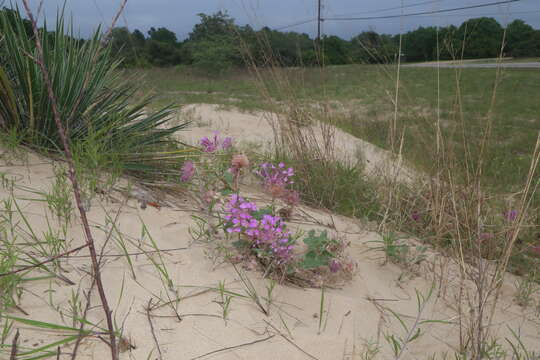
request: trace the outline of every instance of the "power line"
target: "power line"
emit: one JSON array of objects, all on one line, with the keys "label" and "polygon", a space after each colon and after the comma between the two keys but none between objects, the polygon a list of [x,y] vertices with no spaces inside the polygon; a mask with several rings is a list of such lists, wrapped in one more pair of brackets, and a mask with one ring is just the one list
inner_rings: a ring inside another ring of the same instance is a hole
[{"label": "power line", "polygon": [[[383,19],[396,18],[404,16],[413,16],[432,15],[438,13],[448,12],[468,9],[491,6],[519,1],[521,0],[509,0],[507,1],[503,1],[492,3],[464,7],[451,9],[447,9],[417,13],[383,16],[371,17],[353,18],[335,17],[321,18],[321,20],[337,21],[342,20],[360,20]],[[310,19],[275,28],[274,30],[281,30],[298,26],[318,21],[317,17]],[[510,15],[539,13],[540,11],[522,11],[520,12],[511,12]],[[484,13],[480,14],[473,14],[476,16],[495,16],[500,14],[494,13]],[[469,16],[465,14],[450,14],[446,16]],[[416,4],[412,4],[404,7],[409,7]],[[380,9],[379,11],[383,11],[388,9]],[[436,0],[440,2],[445,0]],[[425,3],[416,3],[420,5]],[[425,17],[430,17],[428,16],[422,16]]]},{"label": "power line", "polygon": [[306,20],[288,25],[283,26],[273,29],[276,30],[281,30],[297,26],[310,23],[317,21],[317,19],[316,18],[312,19]]},{"label": "power line", "polygon": [[344,14],[338,15],[334,15],[337,17],[354,15],[358,15],[375,13],[401,9],[414,7],[424,5],[435,3],[438,3],[445,0],[429,0],[431,1],[426,1],[418,3],[408,4],[410,5],[405,5],[402,7],[400,6],[381,9],[367,11],[355,13]]},{"label": "power line", "polygon": [[456,11],[469,9],[486,7],[491,6],[510,3],[517,2],[521,0],[504,0],[506,1],[501,1],[470,6],[455,8],[438,10],[428,11],[413,13],[393,15],[382,16],[362,17],[332,17],[322,19],[325,21],[342,21],[365,20],[382,19],[397,18],[415,16],[422,15],[435,14]]},{"label": "power line", "polygon": [[[511,12],[507,15],[511,16],[521,14],[519,15],[528,14],[533,14],[540,13],[540,9],[535,11],[525,11]],[[500,13],[476,13],[478,14],[474,14],[474,16],[497,16],[502,14]],[[468,16],[470,15],[462,14],[448,14],[450,15],[446,15],[446,17],[461,17]],[[432,16],[423,16],[419,15],[418,17],[425,17],[429,18]]]}]

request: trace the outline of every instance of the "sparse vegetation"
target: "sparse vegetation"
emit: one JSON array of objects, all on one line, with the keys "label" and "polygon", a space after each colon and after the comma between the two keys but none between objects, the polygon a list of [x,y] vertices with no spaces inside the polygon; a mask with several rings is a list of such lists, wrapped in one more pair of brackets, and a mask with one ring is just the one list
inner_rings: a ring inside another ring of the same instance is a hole
[{"label": "sparse vegetation", "polygon": [[[539,221],[540,109],[530,94],[540,91],[537,71],[492,69],[480,70],[399,68],[400,78],[395,79],[395,67],[358,65],[320,68],[285,68],[272,56],[259,68],[261,59],[233,46],[234,36],[208,36],[206,27],[223,18],[202,16],[202,23],[191,36],[201,41],[190,49],[197,68],[144,69],[148,79],[142,91],[122,79],[133,71],[120,71],[110,52],[122,50],[113,42],[123,31],[112,32],[113,45],[104,46],[99,29],[88,42],[75,39],[59,16],[54,33],[42,28],[37,44],[27,21],[6,11],[0,13],[0,118],[2,155],[0,222],[0,356],[12,359],[63,358],[105,344],[113,360],[138,349],[130,334],[144,328],[154,341],[132,357],[167,359],[165,333],[182,329],[184,318],[222,318],[222,322],[188,326],[218,345],[217,333],[225,328],[227,336],[236,331],[258,336],[257,340],[189,356],[192,360],[274,339],[273,349],[290,344],[306,358],[317,359],[311,348],[300,346],[304,341],[315,349],[344,342],[343,359],[402,359],[426,354],[419,344],[438,344],[448,352],[433,354],[432,359],[538,359],[530,333],[537,330],[540,305],[538,297]],[[272,111],[273,151],[262,153],[255,144],[240,152],[234,139],[215,132],[184,149],[169,136],[187,125],[165,128],[174,108],[158,105],[173,99],[185,103],[198,101],[238,106],[245,110]],[[344,160],[334,137],[338,128],[387,150],[389,170],[373,173],[367,171],[368,154],[360,152]],[[174,34],[164,28],[152,29],[149,48],[181,56]],[[501,300],[508,300],[508,270],[516,274],[514,304],[522,313],[519,323],[500,309]],[[152,86],[159,101],[155,112],[148,98],[137,102],[133,97]],[[38,162],[41,172],[31,178],[34,157],[29,148],[52,158]],[[398,268],[415,269],[414,291]],[[466,51],[475,56],[493,49],[478,43]],[[251,64],[251,73],[238,73],[232,67],[239,61]],[[393,266],[370,263],[375,249]],[[401,166],[414,175],[405,180],[398,175]],[[184,279],[195,279],[204,285],[180,285]],[[195,297],[205,297],[201,304],[187,303]],[[484,19],[494,32],[504,30]],[[379,46],[389,46],[390,38],[382,38]],[[352,217],[340,220],[328,211]],[[514,52],[520,48],[513,29]],[[100,303],[95,303],[94,287],[99,291]],[[263,35],[279,37],[277,33],[264,30]],[[78,285],[67,290],[58,284]],[[356,344],[367,333],[370,340]],[[340,39],[325,39],[337,46]],[[201,67],[214,73],[201,75]],[[89,247],[90,257],[79,251]],[[48,104],[58,104],[58,114]],[[84,237],[77,223],[83,222]]]}]

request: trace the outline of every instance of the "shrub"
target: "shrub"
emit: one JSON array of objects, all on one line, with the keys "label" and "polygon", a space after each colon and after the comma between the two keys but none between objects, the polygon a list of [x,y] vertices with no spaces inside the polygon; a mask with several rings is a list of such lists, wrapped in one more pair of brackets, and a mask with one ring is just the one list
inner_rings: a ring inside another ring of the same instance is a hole
[{"label": "shrub", "polygon": [[[90,135],[99,142],[99,147],[107,153],[119,155],[124,170],[143,170],[150,162],[149,154],[171,146],[168,136],[186,125],[185,122],[173,128],[162,128],[175,108],[170,106],[154,112],[146,110],[152,98],[136,98],[137,89],[131,81],[122,80],[117,68],[120,63],[112,58],[110,45],[104,44],[99,27],[88,41],[74,38],[73,28],[64,24],[63,13],[59,13],[54,31],[50,33],[45,25],[40,31],[45,64],[49,70],[53,89],[57,99],[58,109],[70,141],[75,144],[86,141]],[[0,126],[4,132],[11,129],[24,130],[23,142],[34,148],[49,152],[55,152],[63,148],[54,121],[45,83],[39,66],[35,63],[36,53],[35,43],[31,35],[24,31],[26,23],[17,11],[13,17],[6,11],[0,13],[0,33],[4,34],[0,42],[0,102]]]}]

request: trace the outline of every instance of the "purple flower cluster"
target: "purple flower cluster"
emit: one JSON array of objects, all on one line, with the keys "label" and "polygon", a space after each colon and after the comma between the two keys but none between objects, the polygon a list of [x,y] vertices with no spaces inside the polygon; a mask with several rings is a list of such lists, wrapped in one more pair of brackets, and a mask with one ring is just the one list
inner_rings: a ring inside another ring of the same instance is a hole
[{"label": "purple flower cluster", "polygon": [[517,218],[518,214],[518,211],[516,210],[511,210],[505,213],[505,217],[508,221],[512,222],[513,221]]},{"label": "purple flower cluster", "polygon": [[255,172],[262,178],[266,191],[269,193],[275,198],[280,198],[287,204],[292,207],[297,206],[300,202],[300,196],[298,192],[291,189],[287,189],[287,186],[293,184],[294,169],[290,167],[286,168],[284,163],[280,163],[276,166],[270,163],[263,163],[259,171]]},{"label": "purple flower cluster", "polygon": [[215,131],[212,138],[204,137],[200,139],[200,144],[202,147],[202,151],[208,153],[213,153],[219,150],[226,150],[232,146],[232,137],[227,137],[222,140],[219,136],[219,132]]},{"label": "purple flower cluster", "polygon": [[229,226],[225,229],[229,233],[246,233],[249,237],[253,230],[257,228],[259,224],[257,220],[252,216],[252,212],[257,211],[257,207],[255,203],[249,202],[242,197],[236,194],[232,194],[229,199],[229,200],[225,206],[225,210],[226,214],[224,218],[229,222]]},{"label": "purple flower cluster", "polygon": [[289,232],[285,230],[285,225],[279,216],[274,216],[266,214],[259,220],[254,217],[254,212],[258,211],[256,204],[247,201],[243,198],[233,193],[225,206],[225,218],[229,224],[225,228],[228,233],[237,233],[245,235],[251,242],[253,247],[264,251],[274,259],[281,265],[286,263],[292,259],[293,244]]},{"label": "purple flower cluster", "polygon": [[288,185],[293,184],[293,181],[290,179],[294,176],[294,172],[293,168],[285,168],[285,164],[281,162],[276,166],[270,163],[263,163],[260,170],[256,173],[262,177],[264,183],[266,187],[271,187],[275,186],[284,188]]},{"label": "purple flower cluster", "polygon": [[186,161],[183,165],[181,171],[181,181],[184,182],[188,182],[194,175],[195,171],[195,167],[193,162],[191,161]]},{"label": "purple flower cluster", "polygon": [[342,269],[342,265],[340,261],[338,259],[334,258],[329,262],[329,266],[330,270],[332,273],[336,273],[340,271]]}]

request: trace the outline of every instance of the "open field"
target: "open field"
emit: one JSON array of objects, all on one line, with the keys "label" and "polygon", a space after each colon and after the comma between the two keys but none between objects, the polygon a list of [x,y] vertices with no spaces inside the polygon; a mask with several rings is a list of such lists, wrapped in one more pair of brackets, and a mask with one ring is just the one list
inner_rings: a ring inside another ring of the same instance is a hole
[{"label": "open field", "polygon": [[[502,190],[512,191],[529,168],[529,155],[533,149],[540,126],[540,71],[536,69],[505,69],[497,82],[497,69],[441,69],[439,74],[436,69],[402,68],[400,74],[400,94],[398,108],[398,121],[405,130],[406,141],[405,152],[413,164],[424,169],[429,168],[431,160],[423,155],[434,145],[435,123],[439,114],[443,129],[459,148],[462,135],[474,146],[493,102],[493,140],[491,144],[491,167],[488,163],[488,182]],[[333,119],[336,124],[350,133],[383,147],[387,147],[388,133],[388,122],[393,118],[396,77],[396,68],[373,65],[332,66],[323,71],[319,69],[290,69],[285,71],[295,95],[302,102],[307,105],[326,101],[334,112]],[[271,103],[260,94],[258,81],[248,71],[240,71],[221,78],[208,78],[194,74],[185,68],[173,69],[153,69],[137,71],[138,76],[142,76],[146,90],[156,95],[159,104],[177,101],[181,103],[209,103],[229,105],[246,110],[276,110],[284,95],[267,74],[268,88],[275,103]],[[497,83],[496,97],[492,98],[494,84]]]}]

